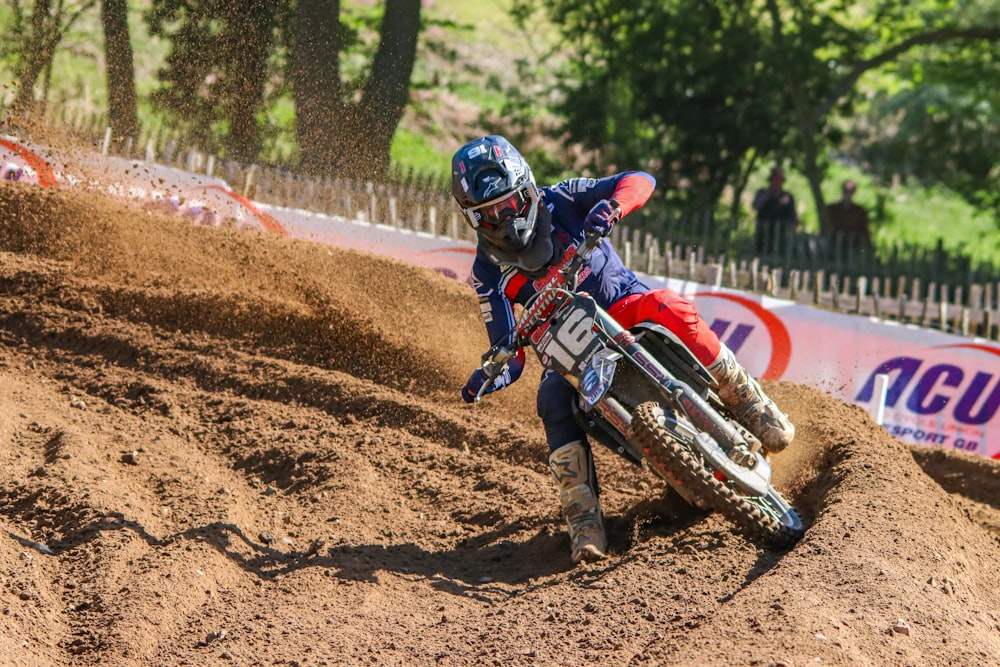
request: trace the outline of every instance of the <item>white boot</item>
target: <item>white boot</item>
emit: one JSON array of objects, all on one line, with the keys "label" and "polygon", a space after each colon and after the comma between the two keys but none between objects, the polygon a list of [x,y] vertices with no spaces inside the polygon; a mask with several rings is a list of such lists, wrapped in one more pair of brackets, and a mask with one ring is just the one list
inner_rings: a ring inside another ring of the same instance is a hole
[{"label": "white boot", "polygon": [[601,506],[596,491],[596,483],[590,449],[577,440],[560,447],[549,455],[549,467],[560,489],[560,502],[567,522],[572,548],[572,558],[574,562],[599,560],[606,555],[607,542]]},{"label": "white boot", "polygon": [[727,405],[737,421],[757,437],[767,452],[780,452],[788,446],[794,438],[795,428],[786,415],[780,411],[774,401],[765,394],[760,386],[737,361],[732,351],[723,344],[719,357],[707,368],[718,383],[718,394],[723,403]]}]

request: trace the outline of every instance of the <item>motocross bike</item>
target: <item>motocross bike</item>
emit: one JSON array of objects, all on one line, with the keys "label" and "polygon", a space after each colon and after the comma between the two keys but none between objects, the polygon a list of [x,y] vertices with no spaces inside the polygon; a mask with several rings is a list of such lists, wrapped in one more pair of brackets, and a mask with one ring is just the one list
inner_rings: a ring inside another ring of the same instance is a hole
[{"label": "motocross bike", "polygon": [[654,472],[689,503],[705,511],[716,511],[735,524],[747,537],[774,549],[788,546],[803,536],[805,528],[797,512],[771,484],[771,467],[761,451],[761,443],[733,419],[716,393],[716,381],[677,336],[661,325],[643,322],[626,331],[586,293],[575,291],[577,275],[603,237],[590,233],[580,248],[570,245],[542,289],[526,304],[509,336],[482,355],[482,370],[487,380],[474,400],[478,401],[522,346],[532,346],[543,367],[559,373],[578,390],[573,411],[582,428],[594,439],[631,462]]}]

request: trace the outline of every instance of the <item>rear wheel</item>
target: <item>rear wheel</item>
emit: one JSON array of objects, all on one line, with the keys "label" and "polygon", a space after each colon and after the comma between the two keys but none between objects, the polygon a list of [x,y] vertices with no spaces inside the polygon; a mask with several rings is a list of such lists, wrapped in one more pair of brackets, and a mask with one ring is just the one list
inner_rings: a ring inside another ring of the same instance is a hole
[{"label": "rear wheel", "polygon": [[804,527],[798,514],[771,485],[764,496],[744,496],[732,485],[716,476],[715,471],[706,466],[698,453],[685,446],[671,433],[668,420],[662,407],[653,401],[639,405],[632,416],[632,435],[652,464],[660,467],[660,471],[683,487],[682,495],[699,507],[713,509],[734,523],[744,534],[773,548],[780,548],[791,545],[804,535]]}]

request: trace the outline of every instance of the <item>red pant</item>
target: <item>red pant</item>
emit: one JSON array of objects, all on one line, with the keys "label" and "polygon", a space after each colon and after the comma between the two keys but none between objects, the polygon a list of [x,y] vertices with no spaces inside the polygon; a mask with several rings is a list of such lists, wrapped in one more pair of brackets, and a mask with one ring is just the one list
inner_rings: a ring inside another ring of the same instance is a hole
[{"label": "red pant", "polygon": [[[642,321],[654,322],[667,328],[680,338],[706,367],[717,359],[721,349],[721,343],[716,335],[698,314],[693,304],[671,290],[660,289],[620,299],[607,312],[626,329]],[[543,374],[539,387],[537,399],[537,409],[544,425],[550,452],[570,442],[578,440],[586,441],[586,435],[574,417],[571,404],[577,394],[572,385],[554,371],[546,370]]]},{"label": "red pant", "polygon": [[657,289],[644,293],[626,297],[613,304],[607,312],[626,329],[645,321],[654,322],[662,325],[678,336],[689,348],[700,362],[707,366],[717,359],[721,350],[721,344],[717,336],[700,316],[693,303],[668,289]]}]

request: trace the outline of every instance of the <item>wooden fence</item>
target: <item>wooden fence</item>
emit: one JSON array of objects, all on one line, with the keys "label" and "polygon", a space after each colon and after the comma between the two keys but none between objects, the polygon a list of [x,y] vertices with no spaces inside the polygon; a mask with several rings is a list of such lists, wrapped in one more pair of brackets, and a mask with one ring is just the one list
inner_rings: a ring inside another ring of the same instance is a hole
[{"label": "wooden fence", "polygon": [[[868,274],[856,275],[843,257],[794,256],[737,258],[724,251],[714,255],[706,253],[706,246],[665,241],[624,223],[615,229],[611,239],[629,267],[648,274],[692,280],[705,284],[731,287],[840,311],[881,318],[962,335],[998,339],[997,299],[1000,294],[1000,279],[978,282],[969,279],[957,284],[933,279],[947,257],[939,247],[936,253],[923,252],[910,257],[891,255],[889,261],[873,266]],[[271,204],[386,224],[450,238],[475,241],[474,231],[464,223],[450,195],[405,186],[355,182],[336,178],[311,179],[285,169],[253,167],[222,163],[220,176],[257,200]],[[197,170],[203,159],[188,157],[187,169]]]},{"label": "wooden fence", "polygon": [[972,283],[958,286],[930,281],[920,276],[901,275],[894,277],[884,275],[850,276],[813,268],[786,268],[766,264],[758,258],[743,260],[707,256],[701,248],[660,241],[648,234],[622,226],[613,232],[612,239],[630,268],[649,274],[688,280],[702,284],[735,288],[841,312],[873,317],[957,334],[998,340],[997,298],[1000,294],[1000,282]]},{"label": "wooden fence", "polygon": [[[734,239],[728,223],[704,216],[679,216],[660,227],[670,230],[670,241],[621,223],[610,238],[629,267],[640,272],[770,295],[799,303],[963,335],[998,340],[1000,277],[992,266],[973,268],[967,258],[946,253],[942,248],[894,248],[863,257],[828,251],[831,240],[801,233],[784,245],[784,254],[759,256]],[[283,167],[241,164],[183,147],[172,137],[159,146],[157,137],[147,136],[137,144],[114,145],[110,130],[99,131],[93,120],[73,128],[78,135],[87,136],[103,152],[170,166],[223,179],[237,192],[264,203],[395,226],[449,238],[475,241],[474,231],[462,222],[456,206],[441,184],[429,191],[427,182],[411,176],[395,183],[358,182],[336,177],[310,178]]]}]

